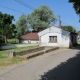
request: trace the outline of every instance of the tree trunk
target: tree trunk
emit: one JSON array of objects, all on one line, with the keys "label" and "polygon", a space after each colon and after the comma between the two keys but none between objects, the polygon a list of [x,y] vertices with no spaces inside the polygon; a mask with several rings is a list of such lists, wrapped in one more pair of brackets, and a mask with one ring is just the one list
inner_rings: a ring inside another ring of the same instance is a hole
[{"label": "tree trunk", "polygon": [[7,44],[7,35],[4,36],[5,40],[5,44]]}]

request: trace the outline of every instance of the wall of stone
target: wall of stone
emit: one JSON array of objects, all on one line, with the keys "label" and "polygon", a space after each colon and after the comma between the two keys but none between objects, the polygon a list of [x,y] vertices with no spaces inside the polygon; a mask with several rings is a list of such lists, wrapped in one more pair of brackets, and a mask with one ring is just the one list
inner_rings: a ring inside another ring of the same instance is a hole
[{"label": "wall of stone", "polygon": [[40,47],[38,48],[27,50],[22,51],[18,52],[14,52],[13,55],[14,56],[21,56],[32,53],[39,51],[44,50],[44,47]]}]

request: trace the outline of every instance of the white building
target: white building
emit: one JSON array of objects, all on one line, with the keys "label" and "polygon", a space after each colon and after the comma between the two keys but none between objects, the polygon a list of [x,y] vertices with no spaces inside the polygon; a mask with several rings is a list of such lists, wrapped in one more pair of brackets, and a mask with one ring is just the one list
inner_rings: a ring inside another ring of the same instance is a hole
[{"label": "white building", "polygon": [[20,37],[19,42],[22,43],[35,44],[39,43],[39,38],[38,33],[34,33],[33,32],[29,33]]},{"label": "white building", "polygon": [[69,47],[73,44],[76,44],[77,40],[77,35],[75,32],[74,34],[69,32],[57,27],[52,26],[52,27],[46,29],[38,33],[39,37],[39,42],[40,46],[52,46],[65,47]]}]

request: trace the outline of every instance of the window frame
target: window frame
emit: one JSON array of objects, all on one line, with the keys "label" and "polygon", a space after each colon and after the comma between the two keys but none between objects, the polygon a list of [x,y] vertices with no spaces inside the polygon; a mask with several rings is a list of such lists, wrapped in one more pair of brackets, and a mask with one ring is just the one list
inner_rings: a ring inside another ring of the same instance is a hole
[{"label": "window frame", "polygon": [[[49,36],[49,43],[58,43],[58,37],[57,36]],[[54,38],[53,39],[53,41],[50,40],[50,37],[55,37],[56,37],[56,41],[54,41]]]}]

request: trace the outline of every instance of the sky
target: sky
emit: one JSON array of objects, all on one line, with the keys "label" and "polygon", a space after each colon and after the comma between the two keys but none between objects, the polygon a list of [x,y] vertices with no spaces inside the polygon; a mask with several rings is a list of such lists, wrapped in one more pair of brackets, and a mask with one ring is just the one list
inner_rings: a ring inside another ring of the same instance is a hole
[{"label": "sky", "polygon": [[[30,0],[20,0],[31,6],[34,8],[36,8],[40,6],[41,5],[46,5],[52,10],[53,10],[55,16],[58,18],[58,16],[61,16],[62,25],[69,25],[73,26],[78,32],[80,29],[79,16],[77,15],[74,9],[72,4],[67,1],[69,0],[32,0],[34,1]],[[25,6],[19,3],[15,0],[0,0],[0,10],[2,13],[6,13],[14,16],[15,20],[14,24],[17,20],[18,20],[22,13],[25,13],[26,15],[30,14],[33,10],[28,8],[28,7]],[[16,11],[15,11],[2,7],[3,6],[13,9],[18,10]],[[56,26],[58,26],[59,22],[58,24],[58,20],[55,25]],[[19,11],[21,12],[16,12]]]}]

